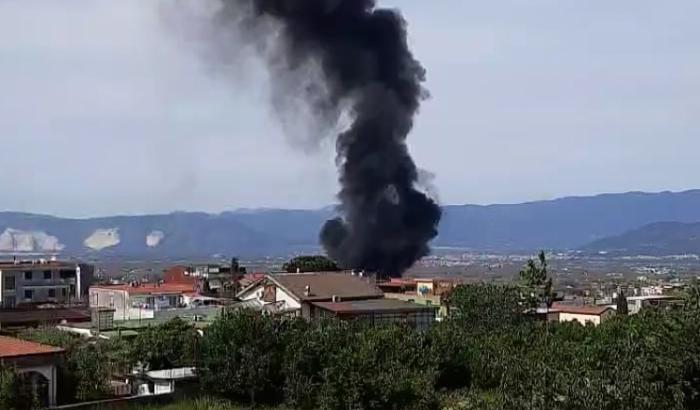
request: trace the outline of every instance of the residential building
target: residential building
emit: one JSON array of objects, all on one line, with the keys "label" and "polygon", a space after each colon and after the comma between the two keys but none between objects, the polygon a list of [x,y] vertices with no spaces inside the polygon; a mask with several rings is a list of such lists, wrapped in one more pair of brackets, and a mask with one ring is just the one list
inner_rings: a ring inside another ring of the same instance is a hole
[{"label": "residential building", "polygon": [[552,308],[548,310],[547,315],[548,320],[561,322],[572,321],[576,321],[584,325],[589,324],[598,325],[616,314],[615,309],[611,306],[576,305],[572,304],[555,303]]},{"label": "residential building", "polygon": [[91,308],[109,308],[115,310],[114,320],[144,319],[153,318],[154,312],[181,307],[185,307],[185,297],[197,295],[192,286],[193,285],[177,283],[151,283],[143,284],[134,282],[129,284],[92,286],[89,291]]},{"label": "residential building", "polygon": [[239,290],[239,282],[244,276],[245,272],[245,268],[239,266],[235,258],[232,265],[228,266],[213,264],[190,266],[174,266],[164,271],[164,283],[175,283],[192,285],[196,292],[217,296],[234,295]]},{"label": "residential building", "polygon": [[667,295],[647,295],[645,296],[631,296],[627,298],[629,314],[635,314],[640,312],[644,307],[670,308],[684,304],[682,297]]},{"label": "residential building", "polygon": [[4,336],[0,336],[0,365],[10,367],[19,373],[27,375],[34,391],[43,407],[52,407],[56,405],[57,372],[57,366],[64,352],[64,349]]},{"label": "residential building", "polygon": [[421,330],[426,330],[435,322],[437,307],[428,306],[395,299],[369,299],[364,300],[333,302],[310,302],[309,318],[316,319],[332,317],[344,320],[360,320],[375,325],[395,323],[407,324]]},{"label": "residential building", "polygon": [[417,278],[415,281],[417,294],[424,296],[431,296],[429,295],[440,296],[448,293],[461,282],[454,279],[426,278]]},{"label": "residential building", "polygon": [[32,305],[49,303],[64,304],[72,304],[82,302],[87,295],[94,269],[92,265],[61,261],[34,260],[28,261],[14,261],[0,262],[0,308],[13,308],[25,304]]},{"label": "residential building", "polygon": [[310,303],[328,301],[347,301],[371,299],[380,299],[384,296],[382,292],[376,285],[373,278],[344,272],[317,272],[315,273],[271,274],[243,289],[237,296],[241,301],[256,303],[260,305],[271,305],[275,306],[274,312],[286,312],[306,317],[310,317]]}]

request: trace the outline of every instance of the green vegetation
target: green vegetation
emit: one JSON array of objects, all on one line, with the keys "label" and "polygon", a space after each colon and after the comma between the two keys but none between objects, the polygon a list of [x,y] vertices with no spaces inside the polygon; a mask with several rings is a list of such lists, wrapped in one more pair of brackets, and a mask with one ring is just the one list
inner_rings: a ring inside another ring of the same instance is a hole
[{"label": "green vegetation", "polygon": [[336,271],[340,270],[336,263],[327,257],[319,255],[313,256],[299,256],[292,259],[283,265],[283,270],[289,273],[302,272],[321,272]]},{"label": "green vegetation", "polygon": [[25,376],[17,373],[12,368],[8,367],[0,366],[0,409],[7,410],[32,410],[40,407],[38,400],[31,390],[29,382]]},{"label": "green vegetation", "polygon": [[105,368],[125,368],[137,362],[150,370],[170,366],[197,365],[205,394],[216,398],[159,407],[163,410],[232,410],[240,407],[270,406],[274,408],[339,410],[354,409],[493,409],[606,410],[700,409],[700,312],[697,304],[690,304],[683,310],[661,310],[647,309],[636,315],[618,315],[596,327],[571,323],[547,323],[525,313],[537,297],[537,303],[546,303],[552,288],[546,273],[546,261],[542,257],[538,263],[528,263],[521,284],[510,286],[479,284],[457,287],[449,297],[450,317],[425,332],[397,325],[373,327],[360,323],[329,321],[311,323],[301,319],[276,318],[249,311],[227,313],[218,318],[200,339],[185,322],[176,321],[144,331],[128,346],[119,340],[92,343],[42,331],[33,334],[33,338],[69,348],[68,370],[75,383],[76,397],[98,396],[105,381]]}]

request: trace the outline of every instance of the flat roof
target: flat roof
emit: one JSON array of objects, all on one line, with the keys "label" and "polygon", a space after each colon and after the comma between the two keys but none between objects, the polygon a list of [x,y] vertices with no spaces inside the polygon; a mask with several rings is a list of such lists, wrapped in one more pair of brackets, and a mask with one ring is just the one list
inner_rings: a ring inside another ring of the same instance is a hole
[{"label": "flat roof", "polygon": [[79,264],[78,262],[60,261],[38,261],[40,260],[32,261],[21,260],[16,261],[8,260],[0,261],[0,270],[9,269],[36,269],[59,268],[69,268],[73,269]]},{"label": "flat roof", "polygon": [[631,296],[627,297],[627,300],[633,300],[631,301],[638,300],[678,300],[682,299],[682,297],[669,295],[646,295],[644,296]]},{"label": "flat roof", "polygon": [[70,322],[83,321],[88,321],[92,318],[89,309],[82,307],[75,307],[73,308],[32,309],[4,309],[0,310],[0,324],[6,326],[33,323],[54,323],[64,321]]},{"label": "flat roof", "polygon": [[165,283],[161,284],[153,283],[149,283],[145,284],[140,284],[136,286],[133,286],[129,284],[109,285],[94,285],[89,288],[110,291],[124,291],[132,295],[152,295],[175,294],[194,293],[194,287],[192,284],[172,283]]},{"label": "flat roof", "polygon": [[13,358],[17,357],[28,356],[52,354],[56,354],[64,352],[63,349],[20,339],[4,336],[0,336],[0,358]]},{"label": "flat roof", "polygon": [[436,310],[438,306],[429,306],[422,304],[395,299],[370,299],[368,300],[363,300],[339,302],[314,302],[313,305],[325,310],[333,312],[337,314],[360,313],[387,312],[387,313],[400,312],[416,312],[430,310]]}]

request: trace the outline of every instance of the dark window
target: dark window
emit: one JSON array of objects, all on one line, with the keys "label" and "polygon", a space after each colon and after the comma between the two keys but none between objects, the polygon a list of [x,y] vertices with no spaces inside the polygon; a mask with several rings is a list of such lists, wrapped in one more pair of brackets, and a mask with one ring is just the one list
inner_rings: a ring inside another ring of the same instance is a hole
[{"label": "dark window", "polygon": [[25,290],[24,292],[24,296],[26,300],[31,300],[33,297],[33,290]]},{"label": "dark window", "polygon": [[65,297],[67,293],[67,292],[66,288],[62,288],[62,296]]},{"label": "dark window", "polygon": [[15,290],[15,277],[13,274],[12,276],[8,276],[4,277],[4,289],[7,290]]},{"label": "dark window", "polygon": [[67,279],[76,277],[76,272],[75,270],[71,270],[61,269],[59,273],[61,279]]},{"label": "dark window", "polygon": [[51,298],[55,298],[56,296],[56,290],[54,289],[49,289],[48,292],[48,297]]},{"label": "dark window", "polygon": [[50,280],[52,277],[52,272],[49,270],[45,270],[43,273],[44,279],[46,280]]},{"label": "dark window", "polygon": [[33,275],[32,271],[25,271],[24,273],[24,277],[26,281],[31,281],[33,279]]},{"label": "dark window", "polygon": [[16,302],[15,297],[10,297],[12,296],[8,297],[5,297],[3,303],[5,308],[14,308],[16,304]]}]

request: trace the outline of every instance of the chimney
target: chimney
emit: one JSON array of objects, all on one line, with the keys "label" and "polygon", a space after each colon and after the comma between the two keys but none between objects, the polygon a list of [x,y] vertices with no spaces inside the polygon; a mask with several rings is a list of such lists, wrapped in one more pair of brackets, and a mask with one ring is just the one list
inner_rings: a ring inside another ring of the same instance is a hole
[{"label": "chimney", "polygon": [[305,287],[304,294],[307,298],[308,297],[311,295],[311,289],[310,285],[306,285]]},{"label": "chimney", "polygon": [[332,302],[335,303],[341,302],[341,298],[338,296],[337,295],[333,295],[332,298]]}]

